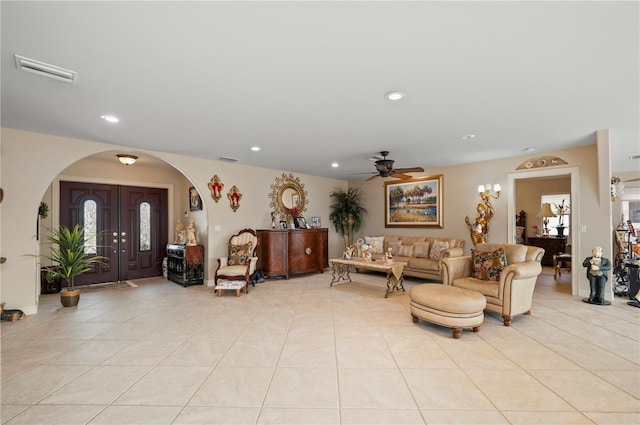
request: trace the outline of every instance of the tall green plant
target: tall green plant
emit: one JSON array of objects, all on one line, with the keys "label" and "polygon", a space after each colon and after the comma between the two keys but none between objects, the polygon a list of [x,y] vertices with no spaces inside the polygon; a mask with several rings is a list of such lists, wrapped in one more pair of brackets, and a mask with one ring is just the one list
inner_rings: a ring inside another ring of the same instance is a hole
[{"label": "tall green plant", "polygon": [[329,219],[334,226],[336,231],[344,237],[345,247],[353,244],[353,234],[359,230],[362,224],[363,216],[368,211],[362,205],[363,192],[358,188],[351,187],[346,190],[341,189],[330,193],[330,212]]},{"label": "tall green plant", "polygon": [[65,226],[61,226],[58,230],[50,230],[50,234],[45,237],[48,244],[50,244],[50,255],[39,255],[39,257],[49,260],[56,265],[47,272],[47,281],[56,277],[61,277],[67,281],[67,289],[72,290],[74,286],[74,278],[91,270],[93,265],[97,263],[106,263],[109,259],[106,257],[95,255],[96,256],[85,254],[84,232],[84,228],[77,224],[71,229]]}]

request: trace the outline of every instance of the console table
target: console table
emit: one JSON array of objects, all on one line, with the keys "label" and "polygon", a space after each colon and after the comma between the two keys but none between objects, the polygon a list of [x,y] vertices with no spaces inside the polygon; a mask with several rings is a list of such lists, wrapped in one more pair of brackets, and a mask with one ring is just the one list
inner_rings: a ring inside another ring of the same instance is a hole
[{"label": "console table", "polygon": [[323,272],[328,266],[328,228],[318,229],[267,229],[255,231],[259,241],[258,248],[258,261],[255,269],[264,271],[265,277],[283,276],[288,279],[290,275],[314,272]]},{"label": "console table", "polygon": [[544,248],[545,252],[541,263],[545,266],[554,266],[553,257],[565,252],[567,237],[556,237],[550,236],[548,237],[528,237],[528,245]]}]

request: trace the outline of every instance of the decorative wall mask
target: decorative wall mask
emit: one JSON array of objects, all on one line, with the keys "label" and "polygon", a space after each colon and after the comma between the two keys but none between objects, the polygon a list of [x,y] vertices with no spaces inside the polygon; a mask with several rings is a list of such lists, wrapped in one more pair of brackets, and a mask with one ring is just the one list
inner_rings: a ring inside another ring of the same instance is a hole
[{"label": "decorative wall mask", "polygon": [[239,208],[242,195],[237,187],[234,185],[230,190],[228,194],[227,195],[228,200],[229,198],[231,208],[234,212]]},{"label": "decorative wall mask", "polygon": [[271,191],[269,195],[271,200],[269,205],[281,219],[287,221],[291,218],[299,217],[306,209],[308,203],[307,198],[308,194],[299,178],[295,177],[291,174],[287,175],[283,173],[281,177],[277,177],[274,183],[270,185]]},{"label": "decorative wall mask", "polygon": [[221,181],[219,177],[216,175],[214,175],[211,180],[208,184],[211,194],[212,197],[216,203],[221,199],[221,194],[224,187],[224,185]]}]

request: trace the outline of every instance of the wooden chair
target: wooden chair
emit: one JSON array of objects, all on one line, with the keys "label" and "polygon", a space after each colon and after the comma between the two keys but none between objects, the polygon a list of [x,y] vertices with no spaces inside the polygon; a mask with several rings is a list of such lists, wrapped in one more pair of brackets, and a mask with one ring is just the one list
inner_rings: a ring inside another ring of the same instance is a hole
[{"label": "wooden chair", "polygon": [[236,234],[231,236],[228,243],[228,255],[217,259],[218,266],[215,272],[214,283],[217,287],[219,279],[234,280],[245,280],[245,293],[248,293],[248,287],[250,283],[255,287],[255,281],[253,277],[258,259],[256,255],[256,250],[258,243],[258,238],[254,229],[245,228]]}]

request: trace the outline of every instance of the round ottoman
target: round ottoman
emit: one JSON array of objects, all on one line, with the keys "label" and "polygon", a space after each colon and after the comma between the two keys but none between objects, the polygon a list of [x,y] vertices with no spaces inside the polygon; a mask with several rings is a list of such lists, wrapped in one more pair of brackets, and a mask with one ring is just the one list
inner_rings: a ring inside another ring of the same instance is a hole
[{"label": "round ottoman", "polygon": [[409,293],[410,297],[410,310],[414,323],[418,323],[419,318],[435,324],[451,328],[453,332],[453,338],[459,339],[462,328],[472,328],[474,332],[478,332],[484,318],[483,311],[486,305],[486,300],[484,296],[477,292],[442,284],[421,284],[411,288]]}]

